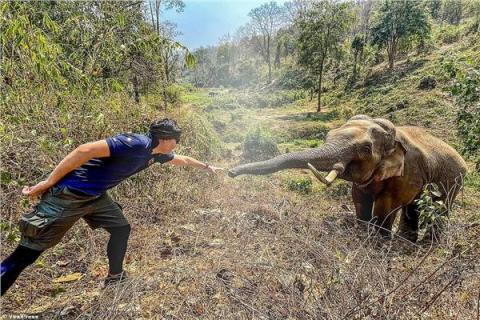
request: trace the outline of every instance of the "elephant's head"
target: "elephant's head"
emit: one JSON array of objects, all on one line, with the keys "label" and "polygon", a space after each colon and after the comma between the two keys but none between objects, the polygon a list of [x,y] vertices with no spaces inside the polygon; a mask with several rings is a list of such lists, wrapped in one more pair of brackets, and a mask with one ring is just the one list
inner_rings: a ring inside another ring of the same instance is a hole
[{"label": "elephant's head", "polygon": [[[285,154],[276,157],[269,160],[237,166],[229,171],[229,175],[233,177],[244,174],[266,174],[290,168],[310,168],[321,181],[329,185],[337,176],[360,184],[383,180],[403,174],[404,160],[406,150],[397,138],[395,126],[388,120],[378,118],[374,119],[364,115],[356,115],[340,127],[332,130],[327,135],[325,144],[319,148],[304,151]],[[326,179],[317,171],[330,171]]]}]

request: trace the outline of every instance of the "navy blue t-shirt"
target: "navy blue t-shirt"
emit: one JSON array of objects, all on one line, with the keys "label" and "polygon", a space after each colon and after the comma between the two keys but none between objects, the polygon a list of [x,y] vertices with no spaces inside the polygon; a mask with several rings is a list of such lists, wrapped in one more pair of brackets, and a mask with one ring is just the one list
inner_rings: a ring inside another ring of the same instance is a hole
[{"label": "navy blue t-shirt", "polygon": [[150,137],[144,135],[127,133],[129,134],[121,134],[105,139],[110,149],[110,157],[96,158],[91,159],[80,167],[69,173],[56,184],[59,186],[67,186],[75,191],[91,195],[99,195],[103,193],[107,190],[117,185],[122,181],[134,174],[146,168],[155,162],[164,163],[174,159],[174,153],[164,154],[151,154],[152,150],[152,142]]}]

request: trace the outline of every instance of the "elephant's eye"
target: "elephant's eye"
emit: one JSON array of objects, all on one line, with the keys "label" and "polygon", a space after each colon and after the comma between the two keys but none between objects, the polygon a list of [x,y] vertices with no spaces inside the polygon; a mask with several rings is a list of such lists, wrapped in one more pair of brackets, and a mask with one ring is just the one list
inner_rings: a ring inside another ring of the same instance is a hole
[{"label": "elephant's eye", "polygon": [[362,146],[362,152],[365,154],[369,154],[367,155],[371,154],[372,150],[372,148],[370,144],[366,144]]}]

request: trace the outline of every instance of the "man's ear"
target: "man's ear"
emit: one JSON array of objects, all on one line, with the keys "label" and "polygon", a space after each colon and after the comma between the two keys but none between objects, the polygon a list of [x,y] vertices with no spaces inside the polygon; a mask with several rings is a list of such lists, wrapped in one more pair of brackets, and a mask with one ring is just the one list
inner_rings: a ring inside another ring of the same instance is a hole
[{"label": "man's ear", "polygon": [[404,170],[404,165],[406,150],[402,143],[396,139],[395,144],[395,149],[388,155],[387,155],[382,159],[380,164],[374,175],[374,180],[377,181],[385,180],[389,178],[399,176],[403,176]]}]

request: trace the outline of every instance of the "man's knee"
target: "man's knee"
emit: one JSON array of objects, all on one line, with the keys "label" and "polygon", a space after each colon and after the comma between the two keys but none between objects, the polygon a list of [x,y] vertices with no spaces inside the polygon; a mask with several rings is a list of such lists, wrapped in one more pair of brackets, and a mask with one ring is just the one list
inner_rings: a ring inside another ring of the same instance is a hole
[{"label": "man's knee", "polygon": [[131,227],[130,224],[127,224],[127,225],[115,227],[108,227],[104,228],[113,236],[113,235],[118,236],[129,237],[131,231]]}]

